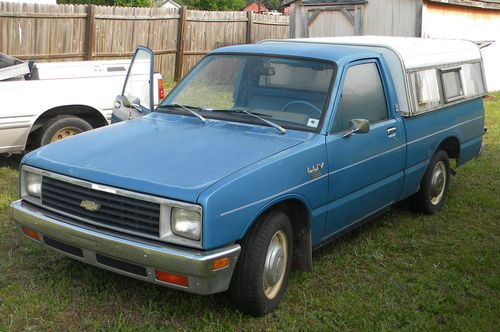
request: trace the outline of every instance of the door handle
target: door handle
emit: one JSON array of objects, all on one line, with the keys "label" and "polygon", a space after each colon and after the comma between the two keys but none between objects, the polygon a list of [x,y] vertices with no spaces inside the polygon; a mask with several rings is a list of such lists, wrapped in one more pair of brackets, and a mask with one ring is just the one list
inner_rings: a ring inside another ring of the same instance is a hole
[{"label": "door handle", "polygon": [[391,127],[387,128],[387,134],[388,136],[395,135],[397,130],[396,131],[396,127]]}]

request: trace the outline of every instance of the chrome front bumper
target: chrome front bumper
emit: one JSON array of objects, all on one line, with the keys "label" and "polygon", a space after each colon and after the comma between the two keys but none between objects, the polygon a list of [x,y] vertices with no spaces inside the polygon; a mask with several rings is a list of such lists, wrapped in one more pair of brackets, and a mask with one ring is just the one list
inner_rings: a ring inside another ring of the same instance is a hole
[{"label": "chrome front bumper", "polygon": [[[65,255],[85,263],[138,279],[198,294],[212,294],[227,290],[241,249],[239,245],[235,244],[211,251],[188,249],[130,237],[122,234],[107,232],[100,230],[75,225],[71,221],[22,201],[18,200],[11,204],[12,214],[19,228],[23,226],[31,228],[40,234],[40,243]],[[163,271],[188,277],[188,286],[184,287],[157,280],[155,270]],[[213,263],[216,259],[227,257],[231,260],[229,265],[222,269],[213,271]],[[75,256],[75,251],[82,254]],[[137,273],[138,270],[145,273]]]}]

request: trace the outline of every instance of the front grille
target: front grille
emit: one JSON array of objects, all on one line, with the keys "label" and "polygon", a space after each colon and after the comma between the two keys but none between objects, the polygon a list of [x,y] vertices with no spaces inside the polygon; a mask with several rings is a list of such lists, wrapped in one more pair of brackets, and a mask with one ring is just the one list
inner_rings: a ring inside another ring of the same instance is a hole
[{"label": "front grille", "polygon": [[[42,180],[42,205],[55,210],[87,221],[93,224],[114,229],[136,234],[137,233],[155,237],[159,236],[160,204],[146,201],[88,188],[44,176]],[[90,211],[80,206],[83,201],[89,201],[97,204],[101,207],[96,211]]]}]

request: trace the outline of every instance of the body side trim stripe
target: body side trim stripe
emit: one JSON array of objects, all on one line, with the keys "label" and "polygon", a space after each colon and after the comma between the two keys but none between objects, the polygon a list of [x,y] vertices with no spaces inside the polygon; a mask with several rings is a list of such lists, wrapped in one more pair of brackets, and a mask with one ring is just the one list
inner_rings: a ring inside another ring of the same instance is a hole
[{"label": "body side trim stripe", "polygon": [[428,138],[435,135],[442,133],[446,131],[454,128],[467,123],[475,121],[481,119],[483,119],[483,116],[479,116],[479,117],[474,118],[460,123],[455,125],[448,128],[443,129],[434,133],[427,135],[423,137],[419,138],[407,143],[407,145],[409,145]]},{"label": "body side trim stripe", "polygon": [[261,203],[279,196],[293,190],[321,179],[329,175],[330,174],[326,173],[319,177],[305,182],[294,187],[285,190],[281,192],[254,202],[248,204],[220,214],[221,217],[238,211],[254,205],[257,204]]},{"label": "body side trim stripe", "polygon": [[396,147],[381,153],[377,154],[365,159],[349,165],[341,168],[337,170],[330,172],[329,175],[342,171],[349,168],[360,164],[375,158],[386,154],[397,150],[401,148],[406,146],[406,144],[402,144],[402,145]]},{"label": "body side trim stripe", "polygon": [[375,158],[382,155],[395,151],[401,148],[419,141],[441,133],[459,126],[464,124],[478,120],[483,119],[483,115],[478,117],[474,118],[444,129],[415,140],[401,145],[389,150],[360,161],[323,175],[315,179],[310,180],[281,192],[253,202],[225,212],[221,213],[220,216],[222,217],[246,208],[266,201],[277,197],[288,192],[296,189],[325,177],[344,170]]}]

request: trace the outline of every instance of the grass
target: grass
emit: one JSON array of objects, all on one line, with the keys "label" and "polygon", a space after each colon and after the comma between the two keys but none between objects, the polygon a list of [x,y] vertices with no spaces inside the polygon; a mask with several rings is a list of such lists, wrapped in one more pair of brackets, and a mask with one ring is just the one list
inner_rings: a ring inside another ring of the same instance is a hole
[{"label": "grass", "polygon": [[382,216],[314,253],[314,273],[294,272],[284,299],[276,312],[261,318],[249,317],[231,309],[225,296],[197,296],[141,282],[79,263],[46,250],[18,235],[8,211],[9,203],[17,198],[17,167],[20,157],[0,158],[0,331],[81,330],[118,330],[122,331],[177,330],[442,330],[459,331],[499,331],[500,318],[500,93],[494,93],[487,101],[486,124],[489,129],[486,138],[486,150],[482,158],[464,165],[452,180],[446,206],[439,214],[431,216],[416,214],[410,211],[406,203],[401,203]]}]

